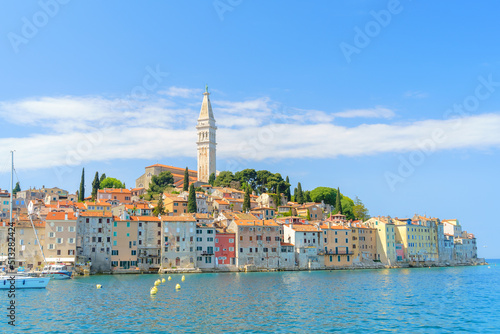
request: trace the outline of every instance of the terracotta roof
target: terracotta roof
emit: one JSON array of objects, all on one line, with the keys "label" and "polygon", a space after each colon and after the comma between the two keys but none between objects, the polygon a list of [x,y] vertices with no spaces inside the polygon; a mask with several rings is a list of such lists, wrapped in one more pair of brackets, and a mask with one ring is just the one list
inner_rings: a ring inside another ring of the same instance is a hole
[{"label": "terracotta roof", "polygon": [[281,246],[294,246],[294,244],[290,243],[285,243],[281,242]]},{"label": "terracotta roof", "polygon": [[236,225],[245,226],[280,226],[273,220],[240,220],[238,219],[234,221]]},{"label": "terracotta roof", "polygon": [[92,211],[84,211],[86,212],[81,212],[80,215],[82,217],[112,217],[112,213],[110,212]]},{"label": "terracotta roof", "polygon": [[131,190],[124,188],[107,188],[103,189],[99,189],[98,191],[98,195],[99,193],[112,194],[116,194],[114,193],[121,194],[131,194]]},{"label": "terracotta roof", "polygon": [[343,230],[349,230],[350,228],[342,226],[343,225],[332,225],[331,227],[327,227],[329,226],[325,224],[323,225],[321,225],[320,228],[324,230],[324,229],[328,229]]},{"label": "terracotta roof", "polygon": [[293,227],[289,225],[286,225],[292,227],[293,230],[301,232],[318,232],[320,231],[317,226],[313,225],[305,224],[293,224]]},{"label": "terracotta roof", "polygon": [[140,221],[156,222],[160,222],[160,219],[158,217],[154,216],[130,216],[131,220]]},{"label": "terracotta roof", "polygon": [[67,213],[67,220],[76,220],[77,218],[73,213],[69,212],[68,213],[64,212],[50,212],[47,214],[46,221],[53,220],[65,220],[66,215]]},{"label": "terracotta roof", "polygon": [[194,217],[190,216],[162,216],[162,221],[171,222],[196,222],[196,220]]}]

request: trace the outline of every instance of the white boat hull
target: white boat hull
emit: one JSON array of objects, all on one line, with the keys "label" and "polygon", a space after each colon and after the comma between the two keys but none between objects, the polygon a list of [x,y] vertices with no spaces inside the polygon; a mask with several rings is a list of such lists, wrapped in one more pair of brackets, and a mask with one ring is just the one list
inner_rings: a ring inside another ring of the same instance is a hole
[{"label": "white boat hull", "polygon": [[0,290],[10,289],[14,282],[15,289],[40,289],[45,288],[50,280],[50,278],[46,277],[32,277],[16,276],[11,279],[10,276],[2,276],[0,280]]},{"label": "white boat hull", "polygon": [[70,279],[72,274],[71,272],[57,272],[53,273],[42,273],[43,278],[44,277],[48,277],[55,280],[59,280]]}]

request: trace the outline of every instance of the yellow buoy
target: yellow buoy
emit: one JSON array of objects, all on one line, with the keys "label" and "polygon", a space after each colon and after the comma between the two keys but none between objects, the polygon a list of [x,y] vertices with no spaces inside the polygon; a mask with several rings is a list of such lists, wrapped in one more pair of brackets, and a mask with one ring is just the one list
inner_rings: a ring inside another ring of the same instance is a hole
[{"label": "yellow buoy", "polygon": [[171,279],[170,275],[168,278],[168,281],[172,280]]},{"label": "yellow buoy", "polygon": [[97,284],[96,287],[97,289],[101,289],[102,286],[99,284]]},{"label": "yellow buoy", "polygon": [[175,288],[177,289],[175,290],[180,290],[181,288],[180,284],[177,284]]},{"label": "yellow buoy", "polygon": [[162,283],[165,283],[166,282],[165,278],[162,278]]},{"label": "yellow buoy", "polygon": [[153,295],[155,295],[157,293],[157,289],[153,288],[150,290],[150,294]]},{"label": "yellow buoy", "polygon": [[181,279],[181,281],[185,281],[185,276],[183,275]]},{"label": "yellow buoy", "polygon": [[161,283],[158,279],[157,281],[155,281],[154,285],[157,286]]}]

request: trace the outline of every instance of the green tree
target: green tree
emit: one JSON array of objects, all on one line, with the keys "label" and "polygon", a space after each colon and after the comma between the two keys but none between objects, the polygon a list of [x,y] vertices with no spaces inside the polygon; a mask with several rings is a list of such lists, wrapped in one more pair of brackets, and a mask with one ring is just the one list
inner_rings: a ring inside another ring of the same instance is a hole
[{"label": "green tree", "polygon": [[347,220],[355,219],[354,212],[353,214],[354,201],[348,197],[346,196],[342,196],[341,204],[343,213],[345,215]]},{"label": "green tree", "polygon": [[100,189],[100,181],[98,172],[96,170],[96,173],[94,179],[92,183],[92,194],[91,192],[92,197],[92,201],[95,201],[97,197],[98,190]]},{"label": "green tree", "polygon": [[18,182],[16,182],[16,184],[13,190],[13,197],[15,197],[18,192],[21,191],[20,183]]},{"label": "green tree", "polygon": [[158,194],[163,193],[165,189],[169,186],[172,186],[174,183],[174,179],[172,173],[169,171],[164,171],[157,175],[153,175],[150,182],[149,187],[148,193],[152,194]]},{"label": "green tree", "polygon": [[209,177],[208,183],[212,186],[214,186],[214,183],[216,179],[215,173],[211,173]]},{"label": "green tree", "polygon": [[342,197],[338,187],[337,191],[336,200],[335,209],[336,213],[344,214],[343,213],[342,208],[341,197]]},{"label": "green tree", "polygon": [[100,177],[100,178],[99,182],[102,183],[105,178],[106,180],[106,175],[104,172]]},{"label": "green tree", "polygon": [[268,192],[267,185],[269,180],[273,174],[266,170],[261,170],[256,172],[256,188],[255,190],[260,194]]},{"label": "green tree", "polygon": [[85,198],[85,183],[84,168],[82,169],[81,184],[80,182],[79,196],[78,200],[81,202],[83,202]]},{"label": "green tree", "polygon": [[298,188],[296,186],[294,189],[294,193],[292,194],[294,194],[291,199],[292,202],[297,202],[296,197],[296,196],[298,192]]},{"label": "green tree", "polygon": [[285,190],[285,194],[284,192],[287,201],[290,201],[291,200],[291,196],[290,187],[291,186],[289,181],[289,177],[287,175],[285,182],[287,184]]},{"label": "green tree", "polygon": [[301,184],[299,181],[297,188],[297,190],[295,194],[295,199],[298,204],[303,204],[304,202],[304,198],[302,189]]},{"label": "green tree", "polygon": [[328,187],[318,187],[316,188],[310,192],[311,201],[318,203],[322,201],[323,200],[325,204],[335,205],[336,201],[336,190],[332,188]]},{"label": "green tree", "polygon": [[188,213],[195,213],[197,212],[196,195],[195,189],[193,184],[191,184],[189,188],[188,205]]},{"label": "green tree", "polygon": [[160,194],[156,207],[153,210],[153,215],[155,216],[164,215],[165,213],[165,209],[163,201],[163,196],[164,195]]},{"label": "green tree", "polygon": [[183,187],[183,191],[188,191],[189,187],[189,174],[187,166],[185,169],[184,176]]},{"label": "green tree", "polygon": [[368,210],[359,198],[356,196],[354,201],[354,205],[352,210],[355,218],[364,221],[370,218],[368,214]]},{"label": "green tree", "polygon": [[243,212],[246,212],[250,210],[251,209],[250,192],[250,187],[247,187],[245,192],[243,204]]},{"label": "green tree", "polygon": [[306,190],[308,191],[304,191],[303,195],[304,193],[303,198],[305,203],[310,202],[311,202],[311,200],[310,191]]},{"label": "green tree", "polygon": [[220,172],[216,179],[214,183],[214,186],[219,187],[230,187],[230,185],[232,181],[236,181],[236,179],[231,171],[224,171]]},{"label": "green tree", "polygon": [[124,188],[124,186],[122,182],[115,178],[107,177],[101,182],[100,183],[100,189],[111,188]]},{"label": "green tree", "polygon": [[257,176],[257,172],[253,169],[244,169],[244,170],[236,172],[235,174],[235,178],[242,183],[245,183],[249,185],[252,189],[252,190],[256,190],[256,186],[257,186],[256,182]]}]

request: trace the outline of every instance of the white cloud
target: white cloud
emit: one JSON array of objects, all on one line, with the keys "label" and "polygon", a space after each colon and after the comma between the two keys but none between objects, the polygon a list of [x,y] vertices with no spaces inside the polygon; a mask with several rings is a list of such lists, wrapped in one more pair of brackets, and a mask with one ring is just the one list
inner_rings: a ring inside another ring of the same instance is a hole
[{"label": "white cloud", "polygon": [[[34,169],[51,167],[64,168],[86,162],[133,158],[154,159],[184,156],[193,158],[196,154],[196,133],[195,126],[201,102],[201,96],[182,102],[155,95],[140,103],[123,103],[116,109],[117,99],[98,97],[50,97],[0,102],[0,121],[6,123],[35,125],[52,131],[38,130],[9,138],[0,138],[0,156],[7,157],[11,149],[16,149],[17,168]],[[479,148],[500,147],[500,113],[494,113],[470,116],[461,119],[437,120],[428,120],[404,124],[363,124],[353,127],[339,126],[334,123],[334,117],[369,117],[390,118],[395,114],[389,109],[378,107],[372,109],[350,110],[335,114],[329,114],[322,111],[287,108],[267,98],[243,101],[219,101],[213,104],[218,127],[218,158],[243,160],[325,158],[348,156],[370,155],[388,152],[404,152],[418,149],[422,142],[433,145],[435,150],[462,148]],[[442,131],[443,140],[432,140],[433,131]]]},{"label": "white cloud", "polygon": [[384,118],[389,119],[395,116],[395,113],[390,109],[379,106],[369,109],[353,109],[340,112],[333,114],[335,117],[346,118],[357,118],[355,117],[364,118]]},{"label": "white cloud", "polygon": [[406,98],[410,98],[419,99],[427,98],[429,95],[428,93],[416,90],[414,91],[407,91],[404,93],[404,97]]}]

